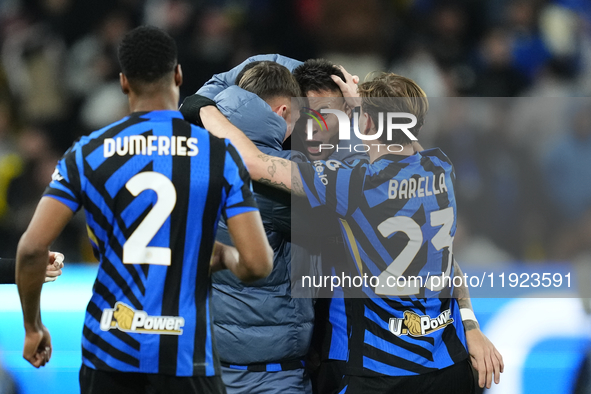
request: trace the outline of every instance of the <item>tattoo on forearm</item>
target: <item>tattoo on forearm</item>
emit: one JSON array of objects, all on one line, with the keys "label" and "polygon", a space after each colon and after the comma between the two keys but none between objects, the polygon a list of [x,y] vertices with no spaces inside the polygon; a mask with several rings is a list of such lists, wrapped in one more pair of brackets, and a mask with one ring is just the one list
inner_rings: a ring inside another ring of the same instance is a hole
[{"label": "tattoo on forearm", "polygon": [[292,172],[292,193],[297,195],[304,196],[305,196],[305,193],[302,182],[299,175],[297,173],[297,168],[296,170]]},{"label": "tattoo on forearm", "polygon": [[266,162],[272,159],[273,157],[269,155],[265,154],[261,154],[263,153],[259,154],[258,156],[262,161]]},{"label": "tattoo on forearm", "polygon": [[[259,154],[258,158],[265,163],[269,164],[267,168],[267,172],[270,176],[270,178],[261,178],[256,180],[264,184],[278,188],[296,195],[305,196],[304,188],[296,164],[288,160],[271,156],[266,154]],[[283,167],[285,170],[291,168],[292,173],[291,178],[291,190],[284,182],[274,179],[279,167]]]},{"label": "tattoo on forearm", "polygon": [[283,167],[287,167],[290,163],[291,164],[289,160],[274,157],[269,155],[263,154],[259,154],[258,157],[264,162],[270,162],[270,164],[267,169],[267,171],[271,177],[274,177],[277,171],[277,165],[279,164],[283,166]]},{"label": "tattoo on forearm", "polygon": [[[454,287],[453,294],[457,301],[460,309],[467,308],[473,310],[467,284],[463,283],[463,286]],[[477,322],[472,320],[467,320],[463,322],[465,331],[469,331],[480,327]],[[458,263],[454,260],[454,277],[463,277],[463,273]]]},{"label": "tattoo on forearm", "polygon": [[474,329],[478,329],[479,327],[478,323],[476,321],[470,320],[465,320],[467,321],[463,321],[464,329],[466,332]]},{"label": "tattoo on forearm", "polygon": [[460,307],[461,308],[465,308],[467,307],[471,309],[471,302],[469,298],[469,294],[468,289],[462,286],[463,287],[455,287],[454,290],[454,295],[457,300]]},{"label": "tattoo on forearm", "polygon": [[[465,307],[469,307],[471,310],[471,302],[469,296],[469,291],[467,286],[464,282],[461,286],[454,287],[453,295],[457,300],[460,308]],[[454,266],[454,277],[462,277],[463,273],[455,258],[453,262]]]},{"label": "tattoo on forearm", "polygon": [[276,182],[266,178],[262,178],[258,180],[258,181],[263,184],[278,188],[287,192],[290,192],[290,189],[282,182]]},{"label": "tattoo on forearm", "polygon": [[266,162],[271,161],[275,163],[278,163],[285,167],[289,166],[291,163],[291,161],[286,159],[276,157],[265,154],[259,154],[258,156],[262,161]]}]

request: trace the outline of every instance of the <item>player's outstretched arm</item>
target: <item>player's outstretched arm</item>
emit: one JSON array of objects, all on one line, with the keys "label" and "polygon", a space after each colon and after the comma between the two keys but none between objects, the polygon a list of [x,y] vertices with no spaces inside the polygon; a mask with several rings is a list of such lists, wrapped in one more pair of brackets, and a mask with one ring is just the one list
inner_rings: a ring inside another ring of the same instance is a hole
[{"label": "player's outstretched arm", "polygon": [[212,267],[213,271],[225,268],[229,269],[233,273],[243,282],[248,282],[264,278],[269,275],[273,268],[273,251],[269,244],[265,233],[260,215],[258,211],[251,211],[234,216],[227,219],[228,231],[236,248],[216,242]]},{"label": "player's outstretched arm", "polygon": [[230,123],[222,113],[214,106],[211,105],[200,108],[200,117],[206,129],[219,138],[228,138],[240,153],[246,165],[253,180],[287,191],[291,191],[294,194],[304,196],[305,194],[302,184],[301,176],[296,164],[291,161],[262,153],[246,136],[243,132]]},{"label": "player's outstretched arm", "polygon": [[23,352],[23,357],[37,368],[46,364],[51,356],[51,339],[49,333],[41,321],[40,308],[40,295],[50,257],[49,247],[73,216],[73,212],[66,206],[60,202],[51,198],[42,198],[26,231],[20,239],[17,251],[16,274],[16,282],[22,306],[26,334]]},{"label": "player's outstretched arm", "polygon": [[[468,285],[462,282],[464,285],[455,287],[453,295],[457,300],[461,313],[466,336],[466,340],[472,364],[478,372],[478,383],[481,388],[485,386],[490,389],[492,383],[493,377],[496,384],[500,383],[500,374],[504,369],[504,363],[501,355],[489,339],[483,334],[475,317],[470,299]],[[459,264],[454,260],[454,277],[458,276],[463,278],[463,273],[460,268]]]}]

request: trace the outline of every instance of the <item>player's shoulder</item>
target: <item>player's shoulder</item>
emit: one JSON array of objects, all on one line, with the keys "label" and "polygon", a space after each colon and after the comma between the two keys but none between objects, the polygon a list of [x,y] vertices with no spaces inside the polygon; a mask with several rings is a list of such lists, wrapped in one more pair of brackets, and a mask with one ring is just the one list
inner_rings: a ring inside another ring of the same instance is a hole
[{"label": "player's shoulder", "polygon": [[452,163],[448,156],[439,148],[435,148],[427,149],[420,152],[421,156],[424,157],[444,163],[446,163],[450,165],[452,165]]},{"label": "player's shoulder", "polygon": [[81,136],[73,143],[71,147],[67,149],[63,156],[64,157],[74,157],[78,151],[85,152],[85,151],[81,149],[90,144],[94,141],[100,143],[106,138],[105,134],[108,129],[109,131],[109,126],[106,127],[93,132],[88,135]]},{"label": "player's shoulder", "polygon": [[87,145],[94,143],[102,143],[102,141],[108,138],[113,138],[117,134],[124,130],[131,125],[140,122],[134,119],[139,118],[139,114],[130,114],[112,123],[92,132],[88,135],[82,136],[78,139],[66,153],[67,154],[75,151]]}]

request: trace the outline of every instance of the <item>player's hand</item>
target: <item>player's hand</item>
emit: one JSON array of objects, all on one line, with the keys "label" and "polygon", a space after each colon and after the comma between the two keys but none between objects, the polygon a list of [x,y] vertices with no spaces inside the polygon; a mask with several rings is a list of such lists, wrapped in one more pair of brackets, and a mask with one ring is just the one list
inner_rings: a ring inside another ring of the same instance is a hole
[{"label": "player's hand", "polygon": [[357,107],[361,105],[361,100],[358,93],[357,86],[359,82],[359,77],[356,75],[351,75],[343,66],[339,66],[342,72],[345,77],[345,82],[340,77],[335,75],[330,75],[333,80],[339,87],[347,104],[352,108]]},{"label": "player's hand", "polygon": [[27,330],[26,332],[23,353],[23,357],[36,368],[43,366],[50,360],[52,352],[51,337],[46,327],[41,324],[40,328],[33,330]]},{"label": "player's hand", "polygon": [[494,382],[499,385],[500,379],[500,375],[504,370],[504,363],[501,355],[489,339],[484,335],[480,329],[475,328],[466,332],[466,340],[473,367],[478,371],[478,385],[482,388],[486,385],[487,389],[491,387],[494,374]]},{"label": "player's hand", "polygon": [[238,264],[239,258],[239,254],[236,248],[216,241],[214,245],[214,249],[212,255],[210,263],[210,267],[211,273],[226,269],[230,266],[234,266]]},{"label": "player's hand", "polygon": [[46,275],[45,282],[52,282],[56,280],[62,273],[61,269],[63,268],[64,255],[60,253],[56,252],[49,252],[49,261],[48,265],[46,269]]},{"label": "player's hand", "polygon": [[113,315],[117,322],[119,328],[126,330],[130,330],[132,325],[133,318],[135,313],[132,309],[120,303],[117,305]]},{"label": "player's hand", "polygon": [[422,334],[421,327],[420,317],[416,314],[412,312],[408,311],[404,311],[404,322],[407,328],[410,335],[415,336],[419,336]]},{"label": "player's hand", "polygon": [[224,245],[216,241],[214,246],[210,263],[210,269],[211,273],[223,270],[227,268],[224,263],[224,257],[223,259],[224,249]]}]

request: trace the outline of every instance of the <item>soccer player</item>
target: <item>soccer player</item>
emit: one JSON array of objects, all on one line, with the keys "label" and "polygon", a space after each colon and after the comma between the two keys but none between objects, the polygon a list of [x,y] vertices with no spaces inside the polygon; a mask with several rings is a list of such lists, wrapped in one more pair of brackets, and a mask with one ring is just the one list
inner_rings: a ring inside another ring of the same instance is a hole
[{"label": "soccer player", "polygon": [[[54,282],[62,273],[61,269],[63,268],[64,255],[56,252],[49,252],[49,258],[46,270],[45,282]],[[0,284],[15,284],[16,259],[0,259]]]},{"label": "soccer player", "polygon": [[[250,178],[238,154],[232,145],[185,121],[177,110],[182,75],[174,40],[162,30],[152,27],[139,27],[125,35],[119,47],[121,89],[127,96],[132,114],[78,141],[58,163],[56,172],[19,244],[17,254],[17,283],[22,303],[26,334],[23,355],[35,368],[44,365],[51,355],[51,338],[41,321],[39,303],[48,245],[58,236],[75,211],[84,206],[91,239],[100,257],[99,270],[85,318],[82,346],[83,363],[80,373],[81,393],[225,393],[220,376],[219,361],[214,343],[210,304],[210,271],[227,268],[245,282],[266,277],[272,268],[272,255],[250,187]],[[225,216],[235,248],[214,242],[219,216]]]},{"label": "soccer player", "polygon": [[[314,350],[320,354],[321,365],[314,375],[314,385],[316,392],[322,393],[335,391],[344,373],[344,363],[349,357],[347,320],[340,317],[345,313],[346,308],[359,301],[350,299],[344,302],[341,288],[337,286],[336,295],[330,298],[319,298],[316,303]],[[350,117],[354,109],[360,105],[359,99],[350,96],[356,92],[356,85],[359,81],[358,77],[350,75],[344,68],[340,68],[325,59],[309,59],[294,70],[294,75],[309,100],[309,108],[320,112],[323,108],[334,108],[339,109]],[[342,242],[334,242],[331,236],[331,242],[322,242],[322,265],[327,271],[332,267],[342,271],[348,276],[352,272],[338,263],[344,260]],[[335,141],[338,137],[339,125],[335,116],[324,115],[328,127],[319,127],[317,122],[312,122],[313,139],[336,147]],[[298,146],[298,140],[310,162],[320,156],[326,157],[325,149],[310,150],[309,147],[318,148],[320,144],[308,141],[305,129],[301,128],[294,133],[295,141],[293,146]],[[485,336],[471,336],[469,338],[470,352],[474,356],[473,363],[477,365],[477,360],[482,360],[481,353],[491,347]],[[460,306],[466,309],[466,314],[473,313],[467,287],[456,287],[454,293]],[[465,323],[466,330],[477,328],[477,321],[468,319]],[[326,150],[333,153],[329,157],[332,167],[336,164],[334,160],[335,148]],[[339,141],[339,148],[344,152],[348,152],[344,149],[346,141]],[[486,370],[482,368],[483,372],[481,385],[485,384]],[[415,150],[423,150],[418,143],[414,142]],[[316,212],[316,216],[325,219],[325,215]],[[339,161],[338,165],[347,165],[347,162]],[[346,80],[351,81],[350,86],[343,82]],[[455,274],[462,275],[458,267]],[[350,142],[353,146],[362,141]],[[358,154],[356,158],[365,156]],[[353,86],[354,92],[349,91]]]},{"label": "soccer player", "polygon": [[[453,167],[445,155],[437,149],[417,153],[410,139],[399,130],[393,134],[394,141],[378,141],[384,144],[400,144],[403,148],[395,155],[377,144],[369,146],[370,163],[362,163],[352,168],[344,166],[330,169],[322,162],[322,172],[306,162],[292,167],[291,162],[261,154],[239,131],[227,124],[214,107],[206,106],[199,111],[206,125],[216,135],[229,136],[241,151],[254,179],[288,190],[297,195],[306,195],[312,206],[328,206],[340,219],[352,262],[360,275],[366,273],[376,276],[393,272],[400,276],[408,269],[421,275],[440,272],[453,276],[454,272],[451,245],[455,231],[455,199],[453,193]],[[389,392],[397,389],[406,392],[470,393],[473,388],[465,342],[476,344],[472,357],[477,359],[476,368],[480,370],[479,384],[490,386],[493,375],[496,383],[503,368],[501,356],[474,324],[463,325],[457,301],[452,298],[448,288],[425,297],[425,287],[405,297],[374,298],[376,289],[365,288],[362,308],[355,302],[347,312],[347,320],[350,325],[346,376],[341,383],[341,392]],[[378,133],[378,112],[406,112],[416,115],[417,125],[411,129],[416,134],[422,125],[427,108],[427,101],[423,91],[411,80],[392,74],[384,74],[374,80],[361,85],[362,101],[359,127],[362,133],[369,136]],[[423,182],[436,176],[438,181],[437,193],[418,193],[416,187],[411,194],[408,185],[422,178]],[[383,107],[379,100],[371,99],[375,95],[388,99],[391,105]],[[415,222],[422,217],[426,218],[424,228]],[[321,172],[330,174],[326,180],[316,175]],[[423,324],[427,319],[432,328],[427,330]],[[464,313],[466,320],[473,320],[469,313]],[[390,198],[396,188],[396,198]],[[412,250],[404,250],[410,245]]]},{"label": "soccer player", "polygon": [[[309,298],[291,298],[291,256],[298,246],[291,244],[291,202],[288,194],[254,182],[255,197],[262,216],[268,239],[274,251],[274,269],[267,278],[247,285],[226,272],[217,272],[212,276],[213,288],[212,306],[216,343],[222,365],[222,378],[229,393],[274,393],[291,394],[311,393],[311,384],[304,365],[313,328],[314,320],[313,300]],[[301,96],[298,84],[288,68],[272,60],[248,62],[235,77],[235,85],[228,86],[214,95],[207,93],[230,122],[242,130],[260,150],[273,156],[290,158],[290,151],[282,151],[282,144],[291,132],[292,116],[299,117],[299,108],[292,108],[292,98]],[[229,242],[226,224],[222,221],[219,227],[217,239],[222,242]],[[180,110],[189,120],[191,113],[191,96],[185,100]],[[287,66],[295,64],[284,58]]]}]

